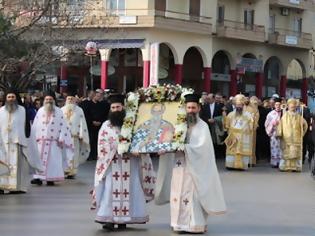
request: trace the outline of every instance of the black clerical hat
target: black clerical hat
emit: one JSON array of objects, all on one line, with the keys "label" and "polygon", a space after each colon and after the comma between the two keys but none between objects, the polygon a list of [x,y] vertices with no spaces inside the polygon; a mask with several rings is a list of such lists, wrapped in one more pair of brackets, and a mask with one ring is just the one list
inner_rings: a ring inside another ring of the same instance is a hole
[{"label": "black clerical hat", "polygon": [[202,97],[198,94],[189,94],[185,95],[185,103],[192,102],[198,103],[199,105],[200,101],[200,97]]},{"label": "black clerical hat", "polygon": [[279,98],[273,98],[274,102],[277,103],[281,103],[281,99]]},{"label": "black clerical hat", "polygon": [[15,94],[17,97],[19,94],[19,93],[17,89],[13,88],[8,88],[6,91],[5,95],[11,94]]},{"label": "black clerical hat", "polygon": [[48,91],[44,93],[44,99],[46,96],[50,96],[53,97],[54,100],[56,100],[55,92],[51,91]]},{"label": "black clerical hat", "polygon": [[242,94],[246,97],[249,97],[251,95],[247,92],[245,92]]},{"label": "black clerical hat", "polygon": [[117,103],[119,103],[124,104],[125,98],[125,96],[121,94],[111,94],[108,99],[110,104]]},{"label": "black clerical hat", "polygon": [[67,96],[70,96],[75,97],[77,94],[77,92],[73,90],[68,92],[67,91]]}]

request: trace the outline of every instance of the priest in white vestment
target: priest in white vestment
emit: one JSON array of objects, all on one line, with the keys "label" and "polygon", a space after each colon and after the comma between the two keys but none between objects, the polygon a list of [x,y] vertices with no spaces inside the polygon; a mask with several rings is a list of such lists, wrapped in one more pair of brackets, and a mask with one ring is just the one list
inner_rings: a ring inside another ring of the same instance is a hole
[{"label": "priest in white vestment", "polygon": [[18,93],[12,90],[12,91],[7,92],[5,106],[0,108],[0,118],[1,122],[0,131],[0,162],[2,165],[2,176],[0,176],[0,189],[4,192],[17,193],[26,192],[31,178],[30,172],[33,168],[39,171],[43,169],[38,153],[31,147],[35,147],[35,141],[34,136],[26,137],[25,129],[26,121],[26,113],[24,107],[18,105]]},{"label": "priest in white vestment", "polygon": [[124,98],[120,95],[113,95],[109,98],[111,105],[110,104],[109,120],[104,122],[99,132],[98,139],[98,159],[96,164],[94,190],[93,193],[94,207],[97,211],[95,221],[102,224],[104,229],[109,231],[113,230],[116,224],[120,230],[126,228],[126,224],[142,224],[148,222],[149,218],[145,205],[148,201],[153,199],[155,178],[152,163],[148,154],[141,157],[135,157],[128,153],[120,156],[117,151],[121,129],[125,115],[125,111],[123,107]]},{"label": "priest in white vestment", "polygon": [[86,161],[89,155],[90,151],[89,135],[86,121],[83,110],[78,106],[76,105],[75,96],[67,96],[66,100],[66,104],[61,109],[69,127],[74,145],[74,156],[70,166],[65,172],[68,179],[73,179],[77,173],[78,169],[78,166]]},{"label": "priest in white vestment", "polygon": [[277,127],[280,123],[281,118],[282,116],[281,103],[281,99],[279,98],[274,98],[274,102],[275,102],[274,106],[274,110],[268,113],[265,123],[265,129],[267,134],[270,138],[270,144],[271,162],[271,166],[275,168],[278,168],[280,161],[282,158],[282,154],[280,138],[277,135]]},{"label": "priest in white vestment", "polygon": [[172,175],[170,203],[171,211],[171,226],[174,231],[193,233],[204,233],[207,229],[207,216],[213,214],[221,214],[227,211],[222,188],[216,164],[214,150],[210,133],[207,124],[199,118],[198,114],[200,110],[199,97],[193,93],[185,96],[186,104],[188,130],[184,152],[177,152],[175,155],[175,162]]},{"label": "priest in white vestment", "polygon": [[64,180],[64,171],[69,168],[73,159],[74,151],[73,142],[71,136],[70,130],[60,108],[55,106],[55,99],[53,94],[47,94],[44,99],[44,105],[37,113],[33,123],[31,132],[35,134],[37,145],[37,149],[44,167],[44,171],[40,173],[36,173],[33,177],[32,184],[42,185],[43,180],[47,182],[47,185],[54,185],[54,182]]}]

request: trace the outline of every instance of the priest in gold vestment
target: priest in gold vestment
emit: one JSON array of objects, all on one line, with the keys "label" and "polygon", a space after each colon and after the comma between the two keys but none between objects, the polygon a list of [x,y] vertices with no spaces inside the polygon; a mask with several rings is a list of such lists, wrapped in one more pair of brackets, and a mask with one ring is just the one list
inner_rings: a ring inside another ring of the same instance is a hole
[{"label": "priest in gold vestment", "polygon": [[252,160],[251,164],[256,165],[256,139],[257,133],[256,131],[258,127],[258,124],[260,116],[258,108],[259,99],[255,96],[252,96],[249,100],[249,104],[245,106],[245,111],[250,112],[253,118],[253,132],[252,139],[253,137],[252,154]]},{"label": "priest in gold vestment", "polygon": [[226,154],[226,167],[230,169],[237,169],[246,170],[251,163],[252,159],[253,151],[253,142],[254,120],[252,114],[244,109],[245,97],[240,94],[235,97],[235,104],[236,108],[234,112],[229,113],[224,122],[225,128],[228,132],[228,136],[225,141],[227,147]]},{"label": "priest in gold vestment", "polygon": [[288,107],[288,111],[284,113],[281,119],[277,129],[277,134],[281,139],[281,147],[283,154],[282,158],[280,161],[279,169],[282,171],[295,171],[299,172],[302,171],[302,157],[303,137],[306,132],[308,127],[307,123],[303,117],[296,111],[297,103],[297,99],[289,99],[287,103]]}]

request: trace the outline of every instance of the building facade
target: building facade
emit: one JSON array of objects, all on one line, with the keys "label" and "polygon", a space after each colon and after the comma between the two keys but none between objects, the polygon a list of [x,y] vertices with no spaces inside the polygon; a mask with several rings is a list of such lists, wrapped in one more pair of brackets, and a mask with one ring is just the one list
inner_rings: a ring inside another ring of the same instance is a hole
[{"label": "building facade", "polygon": [[54,32],[57,38],[63,42],[65,47],[76,47],[84,49],[87,42],[92,41],[96,43],[99,54],[95,57],[87,59],[82,57],[77,64],[63,63],[59,74],[62,91],[73,88],[83,91],[93,83],[93,87],[112,88],[120,92],[127,92],[139,87],[159,83],[176,83],[192,87],[198,92],[219,92],[227,96],[234,95],[240,92],[247,92],[262,98],[277,93],[284,97],[301,97],[306,102],[308,78],[314,74],[313,44],[315,5],[312,0],[136,0],[105,0],[101,1],[83,0],[57,1],[55,9],[66,9],[73,24],[71,28],[72,34],[70,38],[64,32],[69,31],[69,17],[67,22],[56,16]]}]

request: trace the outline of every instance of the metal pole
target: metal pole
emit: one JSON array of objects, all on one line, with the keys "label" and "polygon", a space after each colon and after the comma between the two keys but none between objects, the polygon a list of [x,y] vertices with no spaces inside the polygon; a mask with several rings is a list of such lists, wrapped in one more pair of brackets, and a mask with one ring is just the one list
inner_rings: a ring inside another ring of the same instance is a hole
[{"label": "metal pole", "polygon": [[93,70],[92,72],[93,58],[91,54],[90,59],[90,76],[91,86],[91,90],[94,90],[93,79],[93,72],[92,74]]}]

